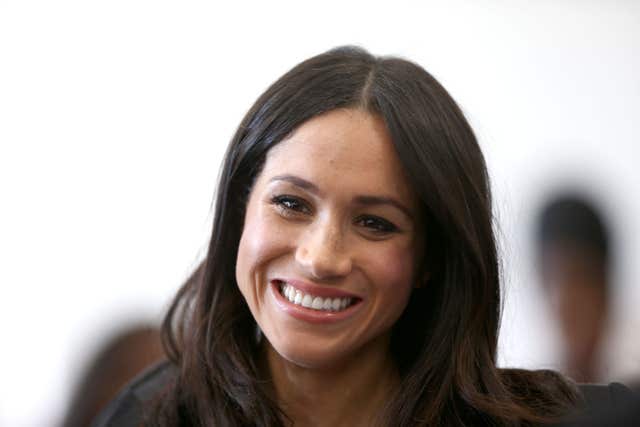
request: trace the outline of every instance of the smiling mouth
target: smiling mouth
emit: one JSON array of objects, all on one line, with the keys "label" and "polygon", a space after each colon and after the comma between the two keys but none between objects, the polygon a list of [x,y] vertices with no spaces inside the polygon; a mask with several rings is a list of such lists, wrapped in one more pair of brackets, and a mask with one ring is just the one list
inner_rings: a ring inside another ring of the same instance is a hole
[{"label": "smiling mouth", "polygon": [[325,298],[300,291],[300,290],[285,282],[280,282],[278,285],[279,292],[284,298],[293,304],[301,306],[310,309],[320,311],[339,312],[348,308],[356,302],[356,298],[349,297]]}]

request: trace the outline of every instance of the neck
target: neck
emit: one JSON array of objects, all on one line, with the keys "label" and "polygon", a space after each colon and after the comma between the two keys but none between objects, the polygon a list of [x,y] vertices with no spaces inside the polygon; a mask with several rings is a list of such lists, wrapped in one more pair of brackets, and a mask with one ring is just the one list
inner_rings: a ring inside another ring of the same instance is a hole
[{"label": "neck", "polygon": [[367,346],[347,360],[335,365],[318,368],[302,367],[285,359],[265,340],[266,350],[266,359],[280,407],[295,425],[320,427],[325,426],[369,426],[373,424],[399,381],[398,373],[389,351],[388,340],[386,336],[384,345],[378,342]]}]

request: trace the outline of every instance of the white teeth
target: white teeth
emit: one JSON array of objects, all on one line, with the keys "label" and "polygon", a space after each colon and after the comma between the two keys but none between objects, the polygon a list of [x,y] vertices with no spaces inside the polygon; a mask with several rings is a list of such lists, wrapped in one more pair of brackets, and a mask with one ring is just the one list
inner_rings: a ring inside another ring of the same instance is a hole
[{"label": "white teeth", "polygon": [[319,297],[315,297],[313,300],[313,302],[311,307],[314,309],[318,310],[323,308],[323,299]]},{"label": "white teeth", "polygon": [[280,284],[280,291],[283,296],[291,302],[297,305],[316,310],[325,311],[338,311],[343,310],[351,304],[352,298],[347,297],[343,298],[324,298],[303,293],[292,286],[285,283]]},{"label": "white teeth", "polygon": [[307,308],[311,308],[313,299],[312,298],[310,295],[306,294],[305,294],[302,300],[302,306]]}]

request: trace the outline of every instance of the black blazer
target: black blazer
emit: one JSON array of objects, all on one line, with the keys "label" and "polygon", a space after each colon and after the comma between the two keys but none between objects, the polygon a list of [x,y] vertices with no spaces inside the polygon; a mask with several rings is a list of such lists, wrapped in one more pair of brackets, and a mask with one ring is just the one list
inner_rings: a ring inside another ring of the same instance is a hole
[{"label": "black blazer", "polygon": [[[170,382],[176,372],[176,367],[169,362],[162,362],[147,370],[137,377],[121,391],[119,395],[111,402],[93,422],[92,427],[141,427],[143,419],[143,409],[147,403]],[[579,387],[585,399],[587,410],[581,417],[574,422],[558,427],[625,427],[629,426],[640,427],[640,406],[639,397],[635,395],[624,385],[617,383],[606,385],[584,384]],[[635,409],[635,424],[613,424],[619,416],[622,422],[626,422],[628,409]]]},{"label": "black blazer", "polygon": [[587,401],[587,412],[583,414],[571,423],[567,423],[562,427],[640,427],[640,393],[636,389],[634,394],[627,388],[618,384],[613,384],[609,386],[610,393],[603,392],[603,387],[590,385],[581,387],[584,391],[584,395]]}]

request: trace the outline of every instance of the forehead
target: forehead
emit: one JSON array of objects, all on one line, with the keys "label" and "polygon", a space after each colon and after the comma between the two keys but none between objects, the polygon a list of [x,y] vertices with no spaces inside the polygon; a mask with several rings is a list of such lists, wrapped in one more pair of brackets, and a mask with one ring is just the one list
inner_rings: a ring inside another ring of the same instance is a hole
[{"label": "forehead", "polygon": [[357,109],[339,109],[317,116],[302,124],[291,136],[274,147],[269,151],[262,174],[271,176],[284,173],[296,174],[321,186],[331,187],[332,184],[339,184],[339,188],[345,191],[354,190],[360,192],[392,194],[413,205],[414,195],[385,124],[381,117]]}]

